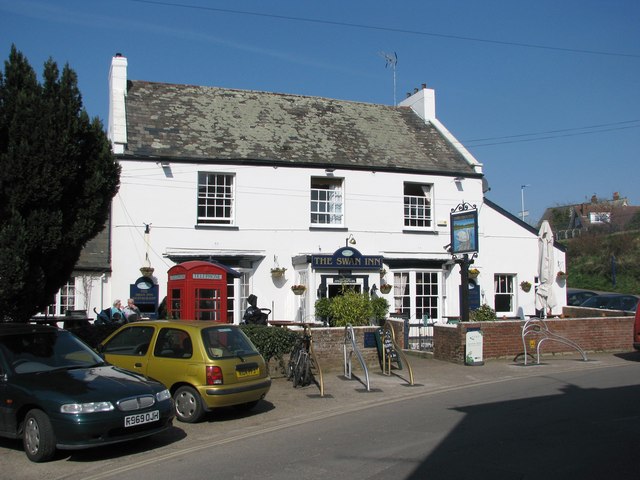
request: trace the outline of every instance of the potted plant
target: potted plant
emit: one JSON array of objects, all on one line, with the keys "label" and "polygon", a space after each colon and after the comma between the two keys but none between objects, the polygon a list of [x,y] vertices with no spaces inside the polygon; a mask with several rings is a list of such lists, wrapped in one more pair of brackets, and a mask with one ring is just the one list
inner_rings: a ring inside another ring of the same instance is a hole
[{"label": "potted plant", "polygon": [[562,281],[566,280],[567,276],[566,272],[562,271],[558,271],[556,275],[558,281]]},{"label": "potted plant", "polygon": [[521,289],[525,292],[529,292],[531,289],[531,283],[527,281],[522,281],[520,284]]},{"label": "potted plant", "polygon": [[380,287],[380,292],[384,294],[388,294],[391,290],[392,289],[392,285],[388,283],[382,283]]},{"label": "potted plant", "polygon": [[273,267],[275,268],[271,268],[271,274],[273,278],[279,278],[283,276],[286,270],[286,268],[282,267]]},{"label": "potted plant", "polygon": [[297,285],[292,285],[291,289],[295,295],[302,295],[306,290],[306,286],[304,285],[299,284]]}]

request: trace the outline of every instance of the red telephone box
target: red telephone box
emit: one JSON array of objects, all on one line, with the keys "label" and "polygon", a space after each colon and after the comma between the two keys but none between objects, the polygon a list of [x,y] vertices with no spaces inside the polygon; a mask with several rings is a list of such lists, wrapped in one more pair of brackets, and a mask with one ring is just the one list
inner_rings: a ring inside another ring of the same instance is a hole
[{"label": "red telephone box", "polygon": [[239,273],[223,265],[204,261],[189,261],[171,267],[168,272],[167,305],[169,318],[174,319],[203,320],[212,320],[224,322],[229,322],[227,314],[227,280],[229,276],[240,276]]}]

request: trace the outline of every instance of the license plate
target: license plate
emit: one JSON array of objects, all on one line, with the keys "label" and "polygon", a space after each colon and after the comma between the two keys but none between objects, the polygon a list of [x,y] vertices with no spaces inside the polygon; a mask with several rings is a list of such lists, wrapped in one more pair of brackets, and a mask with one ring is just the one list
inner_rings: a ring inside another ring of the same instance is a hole
[{"label": "license plate", "polygon": [[127,416],[124,419],[124,427],[130,427],[153,422],[160,420],[159,410]]},{"label": "license plate", "polygon": [[236,371],[237,378],[244,378],[259,375],[259,368],[254,369],[242,371]]}]

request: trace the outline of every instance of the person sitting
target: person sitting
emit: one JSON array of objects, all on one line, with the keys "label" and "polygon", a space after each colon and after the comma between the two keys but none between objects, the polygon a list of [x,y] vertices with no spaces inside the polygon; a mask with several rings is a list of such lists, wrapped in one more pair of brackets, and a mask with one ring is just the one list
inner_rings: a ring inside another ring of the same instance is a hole
[{"label": "person sitting", "polygon": [[129,298],[127,301],[127,305],[123,308],[123,313],[127,321],[131,322],[139,320],[141,317],[141,313],[139,309],[135,304],[133,299]]},{"label": "person sitting", "polygon": [[123,310],[122,309],[122,304],[121,300],[117,299],[113,302],[113,306],[111,309],[111,321],[114,322],[119,323],[124,321],[125,319],[125,315]]}]

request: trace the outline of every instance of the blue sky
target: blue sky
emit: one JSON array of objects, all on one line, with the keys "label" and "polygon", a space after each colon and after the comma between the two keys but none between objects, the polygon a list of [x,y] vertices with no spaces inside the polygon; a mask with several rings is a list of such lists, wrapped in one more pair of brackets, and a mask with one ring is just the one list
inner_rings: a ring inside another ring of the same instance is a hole
[{"label": "blue sky", "polygon": [[[640,206],[640,44],[640,2],[636,0],[462,0],[434,1],[328,0],[318,1],[108,0],[0,0],[0,59],[6,60],[13,42],[40,75],[49,56],[61,65],[67,63],[76,71],[88,114],[107,120],[108,71],[112,56],[118,51],[127,57],[131,79],[299,94],[390,105],[424,83],[436,90],[436,115],[482,164],[491,189],[486,196],[507,210],[519,216],[523,191],[528,222],[536,224],[546,207],[589,200],[593,194],[610,199],[615,191]],[[398,54],[395,92],[392,68],[386,66],[384,54]]]}]

